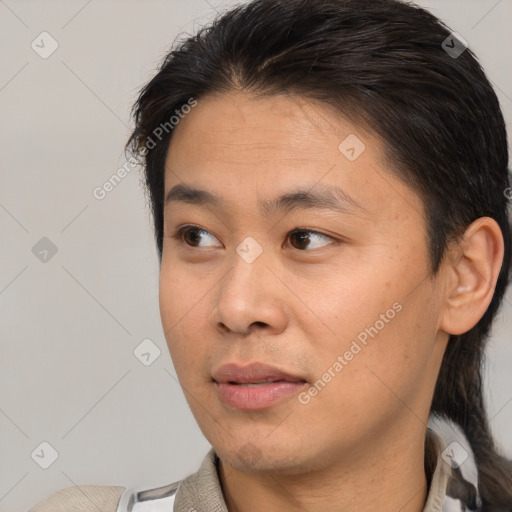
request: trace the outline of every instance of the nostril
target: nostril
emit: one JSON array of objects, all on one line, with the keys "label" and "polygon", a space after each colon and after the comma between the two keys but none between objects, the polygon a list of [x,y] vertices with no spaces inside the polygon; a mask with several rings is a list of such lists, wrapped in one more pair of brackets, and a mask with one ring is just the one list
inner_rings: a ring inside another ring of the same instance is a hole
[{"label": "nostril", "polygon": [[259,321],[255,321],[257,322],[254,322],[250,325],[255,325],[259,327],[266,327],[267,325],[266,323]]}]

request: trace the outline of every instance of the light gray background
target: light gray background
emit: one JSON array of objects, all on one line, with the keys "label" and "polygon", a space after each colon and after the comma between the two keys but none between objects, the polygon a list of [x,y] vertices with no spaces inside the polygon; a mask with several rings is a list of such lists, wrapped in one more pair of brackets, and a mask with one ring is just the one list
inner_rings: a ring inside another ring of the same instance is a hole
[{"label": "light gray background", "polygon": [[[163,334],[158,307],[158,265],[149,214],[136,170],[132,171],[103,201],[93,198],[92,189],[101,185],[124,163],[123,146],[129,133],[129,110],[140,86],[154,74],[156,67],[180,31],[192,32],[213,17],[216,9],[236,3],[203,0],[127,1],[28,1],[0,0],[0,46],[2,53],[0,87],[1,170],[0,207],[1,247],[0,304],[1,317],[0,374],[0,501],[1,511],[22,512],[53,491],[75,484],[158,486],[180,479],[196,470],[209,447],[196,425],[178,385]],[[495,85],[511,133],[512,106],[511,29],[512,1],[421,1],[469,42]],[[486,389],[491,426],[504,452],[512,458],[512,343],[512,294],[510,290],[488,349]],[[161,356],[147,368],[133,356],[133,349],[147,337],[161,350]],[[30,46],[42,31],[48,31],[60,46],[48,59],[42,59]],[[60,457],[46,470],[39,467],[30,455],[45,440],[56,449]],[[36,258],[31,249],[45,235],[59,250],[46,264]]]}]

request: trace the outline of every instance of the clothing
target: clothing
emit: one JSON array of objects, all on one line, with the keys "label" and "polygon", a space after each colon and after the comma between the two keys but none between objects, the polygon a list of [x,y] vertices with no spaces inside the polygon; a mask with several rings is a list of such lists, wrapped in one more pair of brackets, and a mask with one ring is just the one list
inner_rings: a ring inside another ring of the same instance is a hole
[{"label": "clothing", "polygon": [[[67,488],[52,495],[35,506],[28,512],[83,512],[94,510],[105,512],[187,512],[195,510],[199,512],[227,512],[218,475],[217,464],[218,458],[213,448],[207,454],[197,472],[178,482],[159,488],[143,490],[108,486],[79,486]],[[459,426],[452,422],[438,417],[430,416],[427,432],[427,444],[433,447],[434,460],[432,462],[433,474],[428,475],[430,482],[427,499],[423,512],[452,512],[481,511],[481,502],[478,490],[478,475],[473,453],[468,441]]]}]

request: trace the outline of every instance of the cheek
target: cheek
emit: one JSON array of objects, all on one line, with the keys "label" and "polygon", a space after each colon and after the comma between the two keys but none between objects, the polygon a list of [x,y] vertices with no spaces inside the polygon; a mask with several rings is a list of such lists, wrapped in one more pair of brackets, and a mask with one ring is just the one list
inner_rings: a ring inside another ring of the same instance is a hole
[{"label": "cheek", "polygon": [[183,301],[179,300],[176,292],[179,288],[179,282],[167,271],[167,267],[162,265],[160,273],[159,288],[159,307],[161,320],[166,339],[169,340],[174,326],[180,317],[179,314],[182,307]]},{"label": "cheek", "polygon": [[194,310],[196,305],[201,297],[203,297],[207,290],[201,289],[199,285],[202,281],[195,276],[187,273],[175,258],[165,257],[165,250],[160,271],[159,286],[159,303],[160,313],[165,332],[172,332],[181,325],[189,322],[190,313]]},{"label": "cheek", "polygon": [[184,277],[178,272],[171,270],[177,266],[167,263],[162,263],[159,285],[159,307],[162,326],[171,357],[176,370],[180,374],[182,369],[193,362],[194,350],[199,346],[197,342],[191,344],[194,334],[191,328],[191,320],[195,313],[194,303],[197,302],[197,296],[194,292],[193,282],[187,287]]},{"label": "cheek", "polygon": [[[357,340],[363,349],[366,342],[369,346],[371,340],[380,336],[393,324],[399,322],[402,306],[398,300],[403,294],[396,284],[392,284],[389,278],[390,272],[388,268],[381,272],[375,264],[343,271],[342,275],[335,280],[325,281],[321,287],[308,297],[315,315],[307,313],[306,317],[311,319],[308,326],[302,326],[307,330],[311,330],[315,338],[315,351],[319,349],[323,351],[331,357],[333,353],[340,355],[351,348],[351,342]],[[335,275],[333,270],[330,275]]]},{"label": "cheek", "polygon": [[383,403],[393,399],[393,392],[411,399],[433,366],[431,358],[437,332],[437,306],[433,288],[425,278],[425,269],[421,264],[404,268],[399,257],[393,257],[375,262],[347,273],[337,282],[325,283],[321,293],[317,294],[316,311],[320,312],[316,325],[327,335],[319,337],[312,348],[312,357],[317,379],[330,381],[318,396],[323,395],[320,401],[334,402],[346,412],[347,403],[355,410],[361,409],[363,403],[374,404],[378,407]]},{"label": "cheek", "polygon": [[[366,305],[366,314],[360,313],[359,321],[364,317],[363,327],[352,330],[352,334],[339,342],[328,358],[323,358],[322,368],[325,376],[329,369],[336,375],[318,396],[325,406],[340,416],[340,421],[346,422],[348,417],[352,417],[356,423],[367,421],[371,423],[376,416],[388,417],[393,411],[398,414],[405,404],[412,410],[418,410],[426,389],[430,386],[437,362],[432,358],[437,333],[435,307],[425,308],[429,300],[425,294],[419,293],[417,297],[410,297],[392,303],[395,307],[380,307],[380,302]],[[345,321],[350,322],[350,318],[346,316]],[[319,378],[325,380],[320,373]]]}]

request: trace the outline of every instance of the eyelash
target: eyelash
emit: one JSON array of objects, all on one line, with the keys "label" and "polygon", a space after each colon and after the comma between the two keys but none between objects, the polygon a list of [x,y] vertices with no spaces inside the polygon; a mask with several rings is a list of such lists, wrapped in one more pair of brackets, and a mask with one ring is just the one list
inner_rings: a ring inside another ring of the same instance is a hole
[{"label": "eyelash", "polygon": [[[186,243],[183,239],[183,236],[186,232],[195,231],[199,233],[203,233],[212,234],[204,229],[197,226],[191,225],[186,225],[177,229],[171,236],[173,238],[177,240],[181,243],[185,243],[190,249],[200,249],[200,247],[196,247]],[[305,228],[296,228],[287,233],[287,240],[291,234],[298,233],[305,233],[317,235],[332,240],[331,244],[337,242],[334,238],[327,235],[323,233]],[[295,249],[301,252],[312,252],[307,250]],[[320,247],[323,248],[324,246]]]}]

